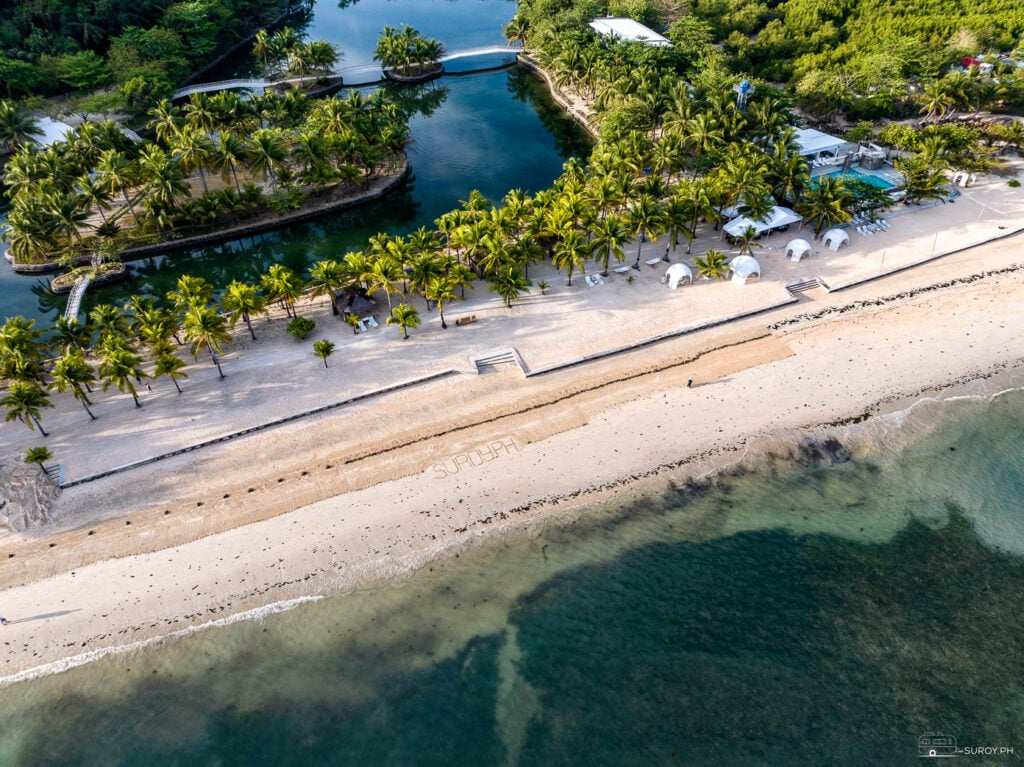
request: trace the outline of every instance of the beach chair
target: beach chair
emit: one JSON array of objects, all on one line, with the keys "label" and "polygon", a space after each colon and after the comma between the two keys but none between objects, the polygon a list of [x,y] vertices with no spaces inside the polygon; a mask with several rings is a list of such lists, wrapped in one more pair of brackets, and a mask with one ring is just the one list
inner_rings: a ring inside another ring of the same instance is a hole
[{"label": "beach chair", "polygon": [[366,333],[367,329],[364,319],[360,319],[358,323],[358,327],[360,331]]},{"label": "beach chair", "polygon": [[370,327],[375,328],[379,328],[379,324],[375,318],[371,316],[366,318],[366,322]]},{"label": "beach chair", "polygon": [[602,285],[606,283],[602,276],[598,274],[593,274],[592,279],[595,285]]},{"label": "beach chair", "polygon": [[630,270],[630,266],[622,266],[614,269],[615,272],[621,274],[627,274]]},{"label": "beach chair", "polygon": [[662,257],[657,257],[650,259],[646,260],[645,263],[650,266],[654,266],[662,261]]},{"label": "beach chair", "polygon": [[589,275],[585,275],[585,280],[589,287],[594,287],[595,284],[592,277]]}]

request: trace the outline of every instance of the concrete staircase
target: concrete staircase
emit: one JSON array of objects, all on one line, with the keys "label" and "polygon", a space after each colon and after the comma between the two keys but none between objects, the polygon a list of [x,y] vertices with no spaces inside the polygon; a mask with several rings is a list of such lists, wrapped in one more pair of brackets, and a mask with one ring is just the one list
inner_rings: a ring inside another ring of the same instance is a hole
[{"label": "concrete staircase", "polygon": [[796,294],[823,287],[817,278],[804,279],[804,280],[792,283],[786,285],[787,290],[791,293]]},{"label": "concrete staircase", "polygon": [[518,353],[513,347],[505,350],[497,350],[485,356],[473,358],[471,362],[478,374],[503,371],[518,366],[523,372],[527,372]]}]

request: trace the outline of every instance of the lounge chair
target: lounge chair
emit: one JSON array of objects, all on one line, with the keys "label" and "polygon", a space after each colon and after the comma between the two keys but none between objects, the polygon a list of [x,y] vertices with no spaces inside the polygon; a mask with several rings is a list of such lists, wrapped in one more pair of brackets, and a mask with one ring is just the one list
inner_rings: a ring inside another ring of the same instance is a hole
[{"label": "lounge chair", "polygon": [[654,266],[662,261],[662,257],[657,257],[650,259],[646,260],[645,263],[650,266]]},{"label": "lounge chair", "polygon": [[605,284],[605,280],[598,274],[592,275],[592,279],[595,285],[601,285]]},{"label": "lounge chair", "polygon": [[589,287],[594,287],[595,283],[590,275],[585,275],[585,280]]},{"label": "lounge chair", "polygon": [[372,328],[378,328],[379,325],[377,321],[374,317],[370,316],[370,317],[365,318],[365,322]]},{"label": "lounge chair", "polygon": [[620,274],[624,274],[629,272],[631,267],[627,266],[622,266],[614,269],[615,272]]},{"label": "lounge chair", "polygon": [[360,319],[358,323],[358,325],[360,332],[366,332],[367,328],[364,320]]}]

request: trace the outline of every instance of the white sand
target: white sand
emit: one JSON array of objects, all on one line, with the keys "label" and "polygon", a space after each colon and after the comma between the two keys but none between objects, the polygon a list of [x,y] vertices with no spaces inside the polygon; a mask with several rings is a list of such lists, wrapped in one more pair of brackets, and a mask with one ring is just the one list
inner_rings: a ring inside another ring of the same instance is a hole
[{"label": "white sand", "polygon": [[[480,376],[464,373],[402,393],[374,399],[66,491],[59,512],[65,532],[8,536],[0,544],[0,608],[13,623],[0,630],[8,648],[0,672],[4,676],[101,648],[118,646],[291,597],[335,592],[411,569],[440,552],[496,529],[507,517],[519,520],[562,506],[596,501],[607,494],[587,489],[737,446],[776,429],[798,429],[861,414],[876,404],[1024,363],[1018,333],[1024,325],[1024,272],[1018,271],[768,332],[767,326],[782,319],[1012,265],[1021,243],[1016,239],[988,245],[831,296],[818,291],[785,308],[562,372],[526,380],[518,369]],[[701,284],[673,292],[658,283],[662,271],[644,267],[633,285],[614,276],[595,289],[540,272],[556,289],[508,312],[492,297],[477,295],[470,306],[450,309],[449,318],[474,312],[481,322],[442,332],[435,314],[405,343],[391,327],[355,337],[321,308],[320,325],[339,347],[327,371],[303,345],[283,336],[281,321],[257,325],[258,344],[240,343],[224,362],[228,378],[220,383],[210,366],[191,366],[184,396],[162,380],[140,414],[125,397],[98,398],[96,423],[66,399],[46,420],[53,450],[66,462],[70,478],[440,369],[467,370],[469,357],[513,345],[531,368],[786,300],[784,265],[772,263],[759,285]],[[17,449],[39,441],[7,424],[2,436]],[[669,477],[701,470],[701,463],[662,472]],[[857,251],[844,249],[836,258],[856,259]],[[540,500],[530,512],[512,512]]]}]

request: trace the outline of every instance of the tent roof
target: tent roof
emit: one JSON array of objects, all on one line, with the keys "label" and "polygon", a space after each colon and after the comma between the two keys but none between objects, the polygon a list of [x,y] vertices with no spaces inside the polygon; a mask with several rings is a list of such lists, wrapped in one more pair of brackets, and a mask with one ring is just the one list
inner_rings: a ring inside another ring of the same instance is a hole
[{"label": "tent roof", "polygon": [[665,47],[673,45],[668,39],[636,21],[632,19],[608,16],[598,18],[589,23],[590,27],[603,36],[627,40],[635,40],[645,42],[651,45]]},{"label": "tent roof", "polygon": [[47,147],[57,142],[66,140],[66,133],[73,133],[74,129],[71,126],[59,121],[55,121],[48,117],[42,117],[36,121],[42,135],[32,137],[40,146]]},{"label": "tent roof", "polygon": [[815,155],[821,152],[841,148],[846,142],[842,139],[814,129],[805,128],[796,130],[796,136],[800,155]]},{"label": "tent roof", "polygon": [[812,248],[809,242],[802,238],[798,238],[789,242],[786,247],[786,252],[792,252],[805,253],[810,252]]},{"label": "tent roof", "polygon": [[733,273],[744,279],[755,273],[760,275],[760,267],[758,262],[752,256],[742,255],[736,257],[729,262],[729,266]]},{"label": "tent roof", "polygon": [[734,237],[742,236],[748,227],[753,227],[758,235],[767,230],[775,229],[802,221],[801,217],[788,208],[780,206],[774,206],[766,217],[758,221],[754,221],[744,216],[729,222],[723,228],[726,233]]},{"label": "tent roof", "polygon": [[688,265],[681,263],[675,263],[670,265],[666,271],[666,276],[670,277],[676,274],[679,274],[692,277],[692,271]]}]

